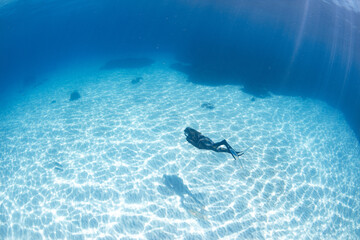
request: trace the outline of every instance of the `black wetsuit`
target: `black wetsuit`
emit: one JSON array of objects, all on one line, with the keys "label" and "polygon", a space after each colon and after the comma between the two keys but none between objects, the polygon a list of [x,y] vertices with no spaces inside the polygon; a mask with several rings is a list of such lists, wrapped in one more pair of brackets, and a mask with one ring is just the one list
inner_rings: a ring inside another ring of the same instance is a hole
[{"label": "black wetsuit", "polygon": [[[186,135],[186,140],[194,146],[200,149],[204,149],[211,150],[218,152],[227,152],[232,154],[231,150],[230,152],[231,147],[227,142],[225,139],[219,142],[215,143],[209,138],[203,135],[199,132],[194,129],[187,127],[184,131],[185,137]],[[244,155],[243,154],[243,152],[236,152],[238,156]],[[221,146],[225,146],[226,147],[221,147]]]}]

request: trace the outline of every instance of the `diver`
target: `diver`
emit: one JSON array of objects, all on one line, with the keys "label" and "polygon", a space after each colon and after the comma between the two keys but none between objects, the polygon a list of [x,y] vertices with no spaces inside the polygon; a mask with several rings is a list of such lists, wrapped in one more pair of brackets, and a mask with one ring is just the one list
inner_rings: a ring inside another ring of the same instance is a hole
[{"label": "diver", "polygon": [[244,151],[236,152],[228,143],[225,139],[219,142],[215,143],[209,138],[203,135],[199,132],[192,128],[188,127],[184,130],[184,132],[187,141],[194,146],[200,149],[203,149],[212,150],[216,152],[226,152],[231,154],[235,160],[239,160],[239,156],[241,156],[245,153]]}]

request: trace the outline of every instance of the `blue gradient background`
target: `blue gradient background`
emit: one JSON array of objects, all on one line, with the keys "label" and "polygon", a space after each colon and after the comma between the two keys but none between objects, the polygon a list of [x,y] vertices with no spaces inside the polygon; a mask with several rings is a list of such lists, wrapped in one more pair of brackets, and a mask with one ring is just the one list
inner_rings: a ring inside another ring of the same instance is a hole
[{"label": "blue gradient background", "polygon": [[316,1],[287,1],[283,0],[271,1],[224,1],[213,0],[207,1],[163,0],[147,1],[143,0],[121,1],[108,0],[104,1],[35,1],[13,1],[0,8],[0,84],[2,98],[5,102],[10,89],[26,88],[43,74],[71,61],[108,55],[145,53],[169,53],[174,55],[180,60],[191,64],[191,69],[186,70],[191,81],[209,85],[230,84],[243,85],[255,93],[260,89],[265,89],[277,94],[311,97],[323,100],[342,111],[355,133],[360,137],[360,16],[358,10],[343,8],[330,2]]}]

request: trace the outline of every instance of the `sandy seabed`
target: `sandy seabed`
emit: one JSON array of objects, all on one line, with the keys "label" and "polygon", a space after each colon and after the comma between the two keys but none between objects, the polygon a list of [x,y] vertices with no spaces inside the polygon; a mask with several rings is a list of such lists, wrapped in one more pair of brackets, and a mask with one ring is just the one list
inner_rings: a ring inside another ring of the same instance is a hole
[{"label": "sandy seabed", "polygon": [[[360,148],[355,136],[341,113],[322,102],[309,99],[272,95],[268,98],[252,100],[252,96],[245,93],[238,86],[202,86],[188,82],[186,76],[169,68],[171,61],[159,59],[150,67],[128,70],[99,70],[101,65],[73,67],[48,76],[50,80],[16,98],[0,114],[0,239],[7,239],[353,239],[360,238]],[[189,125],[216,141],[226,139],[237,150],[249,149],[242,157],[244,168],[228,154],[199,150],[186,142],[183,131]],[[206,208],[198,211],[185,204],[163,184],[162,174],[178,175]],[[82,98],[69,102],[70,93],[77,89]],[[216,107],[210,110],[200,106],[204,103],[211,103]],[[135,77],[143,77],[139,83],[130,83]]]}]

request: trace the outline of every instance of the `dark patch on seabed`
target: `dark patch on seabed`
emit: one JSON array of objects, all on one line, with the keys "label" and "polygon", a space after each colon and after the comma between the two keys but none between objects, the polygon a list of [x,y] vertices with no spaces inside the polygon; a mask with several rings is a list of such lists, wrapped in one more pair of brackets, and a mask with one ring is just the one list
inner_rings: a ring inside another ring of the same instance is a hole
[{"label": "dark patch on seabed", "polygon": [[154,60],[147,58],[128,58],[124,59],[117,59],[108,61],[105,65],[100,68],[104,70],[119,69],[124,69],[141,68],[149,66],[153,64],[154,62]]},{"label": "dark patch on seabed", "polygon": [[131,84],[135,84],[142,83],[140,82],[144,79],[141,77],[137,77],[131,80]]},{"label": "dark patch on seabed", "polygon": [[202,104],[201,103],[201,107],[206,109],[211,110],[215,109],[215,105],[209,102],[206,102]]},{"label": "dark patch on seabed", "polygon": [[81,97],[80,93],[76,90],[71,93],[69,101],[74,101],[80,99]]},{"label": "dark patch on seabed", "polygon": [[[322,62],[326,61],[327,54],[323,55],[321,48],[311,51],[304,49],[300,60],[295,61],[292,71],[286,72],[286,64],[281,64],[273,68],[265,67],[272,63],[263,58],[258,58],[258,65],[254,62],[244,62],[242,57],[235,57],[231,59],[223,56],[234,50],[223,47],[221,52],[213,51],[213,55],[209,57],[208,53],[204,55],[201,53],[186,59],[190,63],[186,64],[178,63],[171,65],[171,68],[184,73],[188,75],[188,80],[197,84],[215,86],[228,84],[243,86],[242,91],[251,95],[257,98],[265,98],[270,96],[270,92],[276,94],[288,96],[299,96],[306,98],[318,99],[324,101],[331,106],[343,112],[348,123],[360,142],[360,68],[356,64],[350,69],[346,69],[340,58],[335,60],[334,67],[330,72],[322,72],[322,67],[318,65]],[[240,50],[237,56],[241,56]]]},{"label": "dark patch on seabed", "polygon": [[215,67],[197,65],[193,65],[180,63],[176,63],[169,66],[173,69],[184,73],[188,75],[188,79],[192,82],[198,84],[214,86],[222,85],[227,84],[232,84],[234,85],[243,84],[242,91],[259,98],[265,98],[270,96],[269,92],[265,84],[262,84],[258,82],[252,81],[241,80],[241,74],[238,74],[236,66],[231,67],[231,64],[229,64],[221,70],[219,66]]}]

